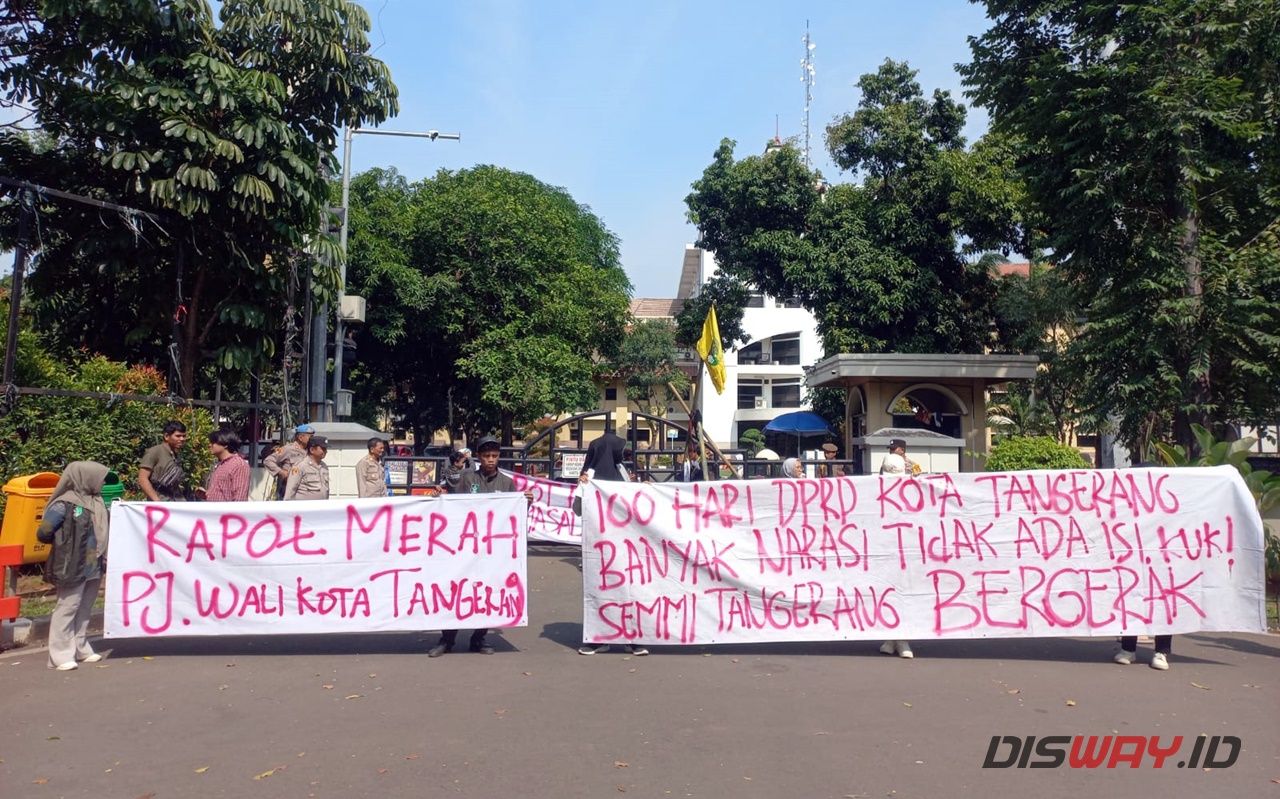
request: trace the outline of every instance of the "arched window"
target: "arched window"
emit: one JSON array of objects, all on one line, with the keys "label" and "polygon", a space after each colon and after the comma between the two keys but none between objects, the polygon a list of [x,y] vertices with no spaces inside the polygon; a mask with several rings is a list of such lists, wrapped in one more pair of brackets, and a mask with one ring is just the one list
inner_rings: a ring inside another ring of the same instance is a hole
[{"label": "arched window", "polygon": [[893,427],[900,429],[923,429],[956,438],[963,438],[961,417],[969,415],[969,408],[950,388],[936,384],[918,384],[907,389],[896,396],[887,410],[893,420]]}]

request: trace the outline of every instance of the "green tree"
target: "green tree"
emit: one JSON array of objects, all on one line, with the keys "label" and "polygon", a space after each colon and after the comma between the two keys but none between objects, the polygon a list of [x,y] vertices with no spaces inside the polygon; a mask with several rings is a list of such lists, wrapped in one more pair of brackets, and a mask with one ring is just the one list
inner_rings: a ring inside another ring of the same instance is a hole
[{"label": "green tree", "polygon": [[[1061,270],[1055,270],[1036,256],[1029,262],[1027,274],[1013,272],[998,277],[995,309],[998,346],[1009,352],[1038,355],[1041,366],[1031,384],[1011,385],[1000,407],[989,409],[989,418],[996,419],[992,427],[1002,433],[1016,435],[1052,435],[1061,443],[1071,443],[1079,421],[1079,406],[1082,401],[1083,381],[1079,372],[1063,355],[1080,332],[1084,310],[1077,283]],[[997,270],[996,260],[990,259],[991,269]]]},{"label": "green tree", "polygon": [[795,297],[815,315],[826,352],[982,352],[990,341],[994,285],[985,268],[962,257],[962,242],[975,251],[1000,246],[1019,236],[1018,189],[1004,181],[1007,151],[994,145],[968,150],[960,133],[966,111],[942,91],[927,100],[908,65],[887,60],[877,72],[861,77],[859,109],[840,117],[827,129],[827,146],[835,162],[861,182],[826,187],[819,174],[809,171],[793,146],[772,147],[763,154],[735,160],[733,142],[725,140],[686,200],[690,218],[699,228],[699,245],[713,251],[724,273],[775,297]]},{"label": "green tree", "polygon": [[[316,296],[333,296],[337,271],[298,254],[317,251],[334,263],[336,249],[321,232],[338,127],[382,122],[398,108],[386,65],[368,55],[369,14],[350,0],[231,0],[221,3],[217,22],[205,0],[125,2],[13,0],[0,47],[0,91],[6,103],[30,104],[40,129],[57,143],[41,149],[14,131],[0,133],[0,158],[14,177],[159,214],[159,223],[127,215],[110,223],[100,209],[45,198],[42,203],[40,253],[30,281],[40,322],[67,347],[85,346],[118,356],[136,354],[167,365],[172,358],[183,393],[193,394],[199,365],[210,356],[222,370],[244,370],[266,363],[278,346],[291,284],[313,275]],[[13,202],[8,204],[4,228],[12,235]]]},{"label": "green tree", "polygon": [[[667,319],[646,319],[637,321],[627,333],[610,367],[611,372],[625,379],[628,400],[636,404],[642,412],[664,418],[670,404],[676,400],[672,387],[682,396],[690,384],[690,377],[676,365],[676,329]],[[651,440],[658,441],[658,430],[651,429]]]},{"label": "green tree", "polygon": [[1280,411],[1280,72],[1280,6],[1270,0],[1066,4],[1044,0],[988,0],[992,29],[970,41],[974,61],[960,68],[975,100],[991,111],[993,133],[1017,144],[1030,205],[1039,212],[1055,263],[1089,299],[1087,324],[1066,354],[1086,378],[1083,408],[1097,419],[1118,418],[1120,437],[1133,452],[1150,453],[1151,443],[1169,434],[1191,453],[1199,446],[1192,426],[1264,420]]},{"label": "green tree", "polygon": [[612,359],[622,342],[628,313],[630,284],[620,265],[616,239],[594,215],[562,189],[551,187],[528,175],[490,166],[438,173],[434,178],[410,185],[393,172],[366,172],[352,181],[349,290],[366,296],[370,302],[369,324],[357,334],[361,364],[352,374],[352,388],[371,400],[391,396],[392,410],[421,437],[450,422],[469,436],[498,429],[509,444],[514,430],[547,414],[593,407],[599,394],[594,382],[600,360]]}]

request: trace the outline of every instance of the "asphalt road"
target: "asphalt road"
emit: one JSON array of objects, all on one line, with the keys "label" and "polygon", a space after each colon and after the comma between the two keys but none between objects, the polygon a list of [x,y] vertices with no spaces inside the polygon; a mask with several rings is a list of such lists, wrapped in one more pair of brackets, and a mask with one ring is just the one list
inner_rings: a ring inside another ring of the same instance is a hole
[{"label": "asphalt road", "polygon": [[[1280,646],[1272,636],[1203,634],[1178,636],[1168,673],[1141,666],[1112,665],[1113,640],[1061,639],[917,642],[913,662],[878,654],[876,642],[709,647],[655,647],[651,657],[576,654],[581,632],[581,580],[576,552],[536,547],[529,560],[531,625],[492,636],[496,656],[455,653],[429,661],[424,654],[436,636],[408,634],[102,641],[106,661],[67,674],[46,670],[46,651],[31,647],[0,655],[0,797],[37,797],[334,797],[763,797],[1119,797],[1280,796]],[[1183,748],[1158,770],[1147,756],[1139,768],[982,769],[992,736],[1079,735],[1184,736]],[[1176,768],[1199,735],[1239,737],[1242,751],[1230,768]]]}]

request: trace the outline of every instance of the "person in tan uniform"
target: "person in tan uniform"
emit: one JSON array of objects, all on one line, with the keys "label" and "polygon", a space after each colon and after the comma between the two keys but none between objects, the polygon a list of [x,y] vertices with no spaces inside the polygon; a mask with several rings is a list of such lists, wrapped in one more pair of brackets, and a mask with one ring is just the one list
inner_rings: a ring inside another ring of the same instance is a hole
[{"label": "person in tan uniform", "polygon": [[387,447],[382,439],[374,437],[367,441],[368,455],[360,460],[355,466],[357,481],[357,493],[360,498],[388,496],[388,488],[382,459]]},{"label": "person in tan uniform", "polygon": [[322,461],[327,453],[328,445],[327,437],[312,435],[307,445],[307,457],[293,468],[287,482],[284,496],[285,500],[329,499],[329,479],[328,466]]},{"label": "person in tan uniform", "polygon": [[277,478],[276,499],[284,498],[285,489],[289,478],[294,467],[307,458],[307,444],[316,430],[311,424],[301,424],[295,430],[294,441],[270,454],[263,461],[263,467]]}]

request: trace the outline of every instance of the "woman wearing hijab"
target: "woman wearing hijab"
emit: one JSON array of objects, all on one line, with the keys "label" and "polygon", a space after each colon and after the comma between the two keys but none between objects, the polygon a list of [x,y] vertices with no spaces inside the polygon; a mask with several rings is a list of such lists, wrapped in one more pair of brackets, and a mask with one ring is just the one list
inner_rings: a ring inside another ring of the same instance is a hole
[{"label": "woman wearing hijab", "polygon": [[78,461],[68,465],[48,500],[37,536],[40,542],[52,545],[47,573],[49,580],[57,587],[57,602],[50,621],[49,638],[49,667],[63,672],[78,668],[78,661],[94,663],[103,659],[88,644],[87,631],[102,575],[108,540],[108,516],[101,492],[109,470],[102,463]]},{"label": "woman wearing hijab", "polygon": [[791,479],[801,479],[803,475],[801,470],[802,468],[800,461],[796,458],[788,458],[783,462],[782,469],[782,474],[784,478]]}]

